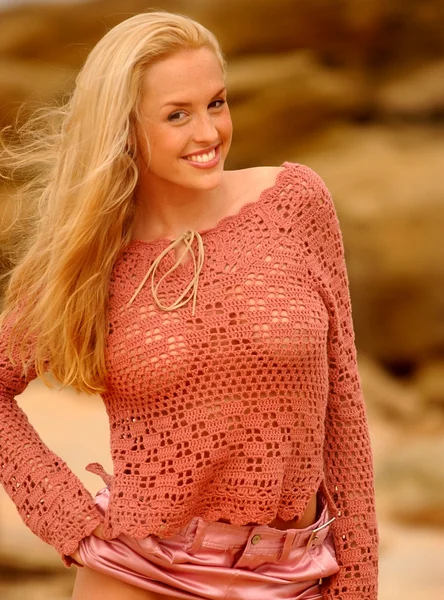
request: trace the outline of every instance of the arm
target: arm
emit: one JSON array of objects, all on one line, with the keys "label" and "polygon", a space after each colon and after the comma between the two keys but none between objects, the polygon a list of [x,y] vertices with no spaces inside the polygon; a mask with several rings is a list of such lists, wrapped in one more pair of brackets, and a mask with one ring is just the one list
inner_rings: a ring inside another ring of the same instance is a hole
[{"label": "arm", "polygon": [[307,195],[309,199],[306,215],[302,220],[303,229],[299,229],[304,240],[304,252],[309,266],[323,296],[329,315],[328,359],[329,375],[329,391],[325,427],[324,464],[325,486],[331,509],[337,518],[332,527],[340,573],[324,583],[323,594],[324,600],[377,600],[377,551],[378,537],[375,511],[373,473],[373,464],[366,413],[357,364],[349,290],[341,232],[332,199],[322,180],[310,170],[306,168]]},{"label": "arm", "polygon": [[25,524],[42,540],[54,546],[68,567],[73,561],[68,555],[73,554],[81,539],[91,534],[103,518],[95,505],[91,496],[77,477],[68,467],[64,461],[52,452],[44,444],[15,400],[15,396],[21,393],[27,385],[36,375],[32,369],[24,376],[18,352],[13,354],[14,362],[9,359],[7,350],[10,328],[10,320],[4,324],[0,334],[0,481],[15,504]]}]

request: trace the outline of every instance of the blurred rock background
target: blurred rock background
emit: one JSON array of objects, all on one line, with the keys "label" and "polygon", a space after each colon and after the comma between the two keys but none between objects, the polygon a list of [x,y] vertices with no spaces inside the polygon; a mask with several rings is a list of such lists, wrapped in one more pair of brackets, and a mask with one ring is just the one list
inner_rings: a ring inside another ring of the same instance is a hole
[{"label": "blurred rock background", "polygon": [[[286,160],[305,163],[320,173],[333,193],[342,226],[348,264],[361,373],[368,409],[375,456],[377,495],[381,534],[381,600],[439,598],[444,591],[444,326],[444,3],[440,0],[167,0],[152,4],[138,0],[102,0],[73,4],[52,2],[48,4],[0,3],[0,127],[11,124],[22,101],[31,102],[36,106],[48,100],[59,99],[73,88],[75,74],[95,42],[112,26],[135,13],[156,7],[196,17],[218,35],[229,62],[228,88],[235,132],[228,168],[240,168],[258,164],[279,164]],[[101,486],[101,481],[82,470],[88,462],[97,460],[110,467],[106,418],[100,400],[75,396],[74,392],[50,392],[34,381],[19,400],[46,442],[69,463],[93,493]],[[74,569],[64,570],[53,550],[36,539],[22,526],[9,499],[3,493],[0,497],[0,597],[6,600],[65,600],[70,597]],[[0,233],[0,269],[8,267],[2,248],[13,233],[7,226],[14,211],[14,189],[0,187],[0,213],[4,219]]]}]

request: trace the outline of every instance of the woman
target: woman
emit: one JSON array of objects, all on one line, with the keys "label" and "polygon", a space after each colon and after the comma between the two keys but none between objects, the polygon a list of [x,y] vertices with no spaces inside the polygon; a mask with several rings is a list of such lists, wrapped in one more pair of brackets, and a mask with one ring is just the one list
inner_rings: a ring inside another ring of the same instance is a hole
[{"label": "woman", "polygon": [[[73,593],[74,600],[241,598],[375,600],[377,536],[374,511],[372,461],[358,370],[341,236],[332,200],[321,179],[307,167],[294,164],[225,172],[224,164],[231,142],[232,127],[226,96],[224,61],[215,36],[189,18],[154,11],[128,19],[106,34],[89,55],[55,134],[31,145],[24,158],[9,152],[9,163],[26,164],[33,156],[41,169],[25,192],[39,198],[43,211],[37,234],[11,276],[3,318],[1,348],[1,479],[28,527],[59,551],[66,564],[79,566]],[[87,468],[103,476],[107,486],[93,499],[67,465],[44,445],[13,399],[36,376],[45,380],[49,369],[59,381],[86,393],[101,393],[109,418],[114,475],[110,477],[95,463]]]}]

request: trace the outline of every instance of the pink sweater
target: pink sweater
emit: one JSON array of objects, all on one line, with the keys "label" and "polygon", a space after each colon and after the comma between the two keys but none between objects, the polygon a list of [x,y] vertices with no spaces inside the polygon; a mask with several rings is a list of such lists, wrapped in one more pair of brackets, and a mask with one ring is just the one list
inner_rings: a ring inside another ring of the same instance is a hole
[{"label": "pink sweater", "polygon": [[[195,515],[208,520],[227,519],[236,524],[268,523],[278,516],[287,521],[303,514],[310,497],[321,487],[336,518],[333,528],[340,573],[324,584],[324,599],[376,600],[377,530],[375,518],[372,461],[366,417],[356,360],[349,293],[341,235],[332,199],[320,178],[309,168],[285,162],[274,186],[264,191],[256,202],[244,206],[238,214],[224,218],[215,228],[201,232],[206,255],[198,286],[196,312],[192,315],[192,303],[171,312],[162,311],[154,304],[150,284],[146,284],[131,304],[127,304],[154,259],[169,245],[167,240],[131,242],[117,261],[110,285],[107,392],[102,396],[109,417],[114,476],[104,477],[111,487],[111,502],[104,521],[104,532],[109,539],[123,533],[136,537],[172,535]],[[29,373],[27,378],[6,358],[7,331],[3,332],[0,348],[0,440],[1,479],[26,524],[66,558],[102,519],[90,495],[66,464],[45,446],[14,400],[35,374]],[[175,269],[160,286],[159,297],[165,304],[172,303],[191,280],[193,269],[191,260]],[[166,272],[175,262],[172,251],[159,264],[156,279]],[[98,464],[87,468],[100,473]]]}]

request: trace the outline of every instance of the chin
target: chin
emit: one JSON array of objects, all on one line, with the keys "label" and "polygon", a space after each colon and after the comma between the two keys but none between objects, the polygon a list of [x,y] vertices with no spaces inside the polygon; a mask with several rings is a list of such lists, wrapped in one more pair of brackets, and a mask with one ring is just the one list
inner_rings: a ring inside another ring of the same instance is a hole
[{"label": "chin", "polygon": [[195,182],[195,184],[190,186],[198,190],[206,191],[210,191],[215,189],[221,185],[222,181],[222,176],[220,172],[216,175],[214,174],[213,176],[203,179],[200,181]]},{"label": "chin", "polygon": [[183,186],[203,190],[211,190],[216,188],[222,183],[223,169],[222,165],[207,172],[203,171],[193,174],[187,173],[186,177],[183,177],[181,182]]}]

